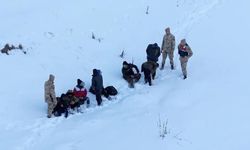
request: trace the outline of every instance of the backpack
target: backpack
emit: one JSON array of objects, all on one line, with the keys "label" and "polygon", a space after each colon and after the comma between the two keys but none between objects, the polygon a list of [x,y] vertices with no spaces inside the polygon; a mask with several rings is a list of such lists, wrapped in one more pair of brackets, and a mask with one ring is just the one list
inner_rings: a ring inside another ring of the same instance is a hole
[{"label": "backpack", "polygon": [[104,88],[105,93],[108,95],[114,96],[118,94],[118,93],[117,89],[113,86],[106,86],[108,87]]}]

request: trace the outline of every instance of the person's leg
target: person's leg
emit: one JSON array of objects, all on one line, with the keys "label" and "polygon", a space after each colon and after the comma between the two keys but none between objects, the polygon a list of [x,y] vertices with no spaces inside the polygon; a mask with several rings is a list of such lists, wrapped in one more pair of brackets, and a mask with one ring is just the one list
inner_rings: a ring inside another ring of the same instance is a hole
[{"label": "person's leg", "polygon": [[150,70],[146,69],[145,69],[144,73],[146,81],[149,82],[150,87],[152,85],[151,80],[151,74]]},{"label": "person's leg", "polygon": [[96,92],[96,97],[97,105],[100,106],[102,102],[101,91],[97,91],[99,92]]},{"label": "person's leg", "polygon": [[84,100],[84,104],[86,100],[86,107],[88,108],[90,104],[90,101],[88,97],[85,97]]},{"label": "person's leg", "polygon": [[151,74],[148,76],[149,86],[151,86],[152,85]]},{"label": "person's leg", "polygon": [[147,76],[147,74],[145,70],[144,73],[144,80],[145,84],[148,83]]},{"label": "person's leg", "polygon": [[165,63],[167,57],[167,53],[166,52],[162,52],[162,62],[160,70],[161,68],[161,70],[164,69]]},{"label": "person's leg", "polygon": [[171,68],[173,71],[174,67],[174,52],[172,50],[170,53],[169,51],[169,56]]},{"label": "person's leg", "polygon": [[47,117],[50,118],[52,117],[52,113],[54,109],[54,104],[52,102],[48,102],[48,106]]},{"label": "person's leg", "polygon": [[187,66],[187,62],[186,59],[182,58],[184,59],[181,59],[181,64],[182,72],[185,80],[187,77],[187,68],[186,70]]},{"label": "person's leg", "polygon": [[154,81],[156,74],[156,72],[152,73],[152,78]]},{"label": "person's leg", "polygon": [[140,80],[141,76],[141,74],[135,74],[134,83],[138,82]]},{"label": "person's leg", "polygon": [[65,110],[64,117],[67,118],[68,116],[68,109],[66,107]]},{"label": "person's leg", "polygon": [[128,82],[128,86],[131,88],[135,87],[134,86],[134,82],[132,77],[130,76],[128,76],[124,79]]}]

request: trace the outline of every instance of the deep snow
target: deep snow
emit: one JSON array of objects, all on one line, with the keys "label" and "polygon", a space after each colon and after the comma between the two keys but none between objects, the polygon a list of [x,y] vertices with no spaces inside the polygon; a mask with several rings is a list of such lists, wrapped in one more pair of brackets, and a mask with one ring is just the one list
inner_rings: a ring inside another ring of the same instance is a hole
[{"label": "deep snow", "polygon": [[[0,134],[0,149],[12,150],[50,149],[55,150],[105,149],[116,150],[138,149],[143,150],[162,149],[198,150],[202,149],[213,150],[221,150],[250,149],[250,144],[249,81],[248,77],[250,62],[248,58],[249,52],[247,46],[250,30],[249,11],[248,7],[250,2],[243,0],[236,1],[230,0],[178,0],[172,1],[154,0],[124,0],[114,1],[110,0],[100,1],[96,0],[76,1],[57,0],[51,1],[12,0],[2,2],[0,9],[0,15],[2,19],[0,44],[2,48],[6,42],[16,44],[22,43],[28,52],[26,56],[20,51],[12,52],[10,56],[0,54],[1,71],[0,88],[1,109]],[[177,52],[175,58],[176,70],[171,72],[168,65],[164,71],[158,70],[156,79],[151,87],[144,85],[142,80],[137,84],[135,89],[129,89],[126,83],[121,77],[121,64],[123,60],[133,61],[139,67],[145,60],[145,50],[147,44],[156,42],[161,44],[162,37],[167,26],[171,27],[178,44],[181,38],[186,38],[194,53],[188,64],[188,80],[182,80]],[[50,73],[56,74],[56,94],[59,95],[74,87],[77,78],[84,80],[88,89],[90,83],[92,68],[98,68],[102,70],[105,86],[114,85],[120,91],[115,101],[105,101],[103,107],[97,107],[94,96],[90,94],[92,106],[83,113],[75,114],[66,119],[62,117],[49,119],[46,118],[46,105],[43,99],[43,86]],[[168,128],[169,132],[164,139],[160,138],[158,123],[159,117],[162,122],[168,120]],[[91,39],[92,31],[101,42]],[[125,49],[125,58],[121,59],[118,55]],[[147,6],[149,6],[149,15],[145,14]]]}]

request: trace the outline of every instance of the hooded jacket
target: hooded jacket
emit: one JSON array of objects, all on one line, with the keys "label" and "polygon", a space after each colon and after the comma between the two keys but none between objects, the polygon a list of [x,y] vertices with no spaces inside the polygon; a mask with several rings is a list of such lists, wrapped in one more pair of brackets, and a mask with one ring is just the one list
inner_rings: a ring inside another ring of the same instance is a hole
[{"label": "hooded jacket", "polygon": [[91,86],[94,91],[101,91],[103,88],[103,80],[100,70],[94,69],[93,70],[92,81],[92,85]]},{"label": "hooded jacket", "polygon": [[52,75],[50,75],[49,80],[45,82],[44,89],[45,87],[45,101],[48,103],[55,102],[56,100],[55,88],[54,83],[54,76]]},{"label": "hooded jacket", "polygon": [[161,53],[160,52],[160,47],[156,44],[158,43],[153,43],[155,44],[149,44],[146,50],[147,55],[147,59],[151,61],[157,62],[158,61],[158,57],[159,57]]}]

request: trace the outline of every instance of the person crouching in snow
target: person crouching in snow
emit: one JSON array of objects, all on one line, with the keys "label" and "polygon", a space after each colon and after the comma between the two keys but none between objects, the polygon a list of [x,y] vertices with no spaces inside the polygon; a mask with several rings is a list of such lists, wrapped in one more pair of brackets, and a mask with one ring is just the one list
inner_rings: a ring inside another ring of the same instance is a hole
[{"label": "person crouching in snow", "polygon": [[67,101],[65,101],[65,94],[62,94],[60,98],[59,96],[57,99],[57,104],[53,111],[54,116],[58,117],[62,115],[63,113],[64,115],[64,117],[67,118],[68,116],[68,112],[69,102]]},{"label": "person crouching in snow", "polygon": [[125,60],[123,63],[122,71],[123,77],[129,84],[129,87],[132,88],[134,88],[134,83],[138,82],[140,79],[141,75],[139,71],[139,70],[136,65],[129,63],[128,64]]},{"label": "person crouching in snow", "polygon": [[145,84],[148,83],[149,83],[149,86],[153,85],[152,84],[152,79],[154,80],[156,74],[156,70],[159,65],[159,64],[152,61],[148,61],[144,63],[143,63],[141,67],[141,72],[144,72],[144,78]]},{"label": "person crouching in snow", "polygon": [[54,75],[50,74],[49,77],[49,79],[45,82],[44,86],[45,92],[45,102],[48,104],[47,117],[50,118],[52,117],[52,113],[57,104],[57,101],[55,91],[54,81],[55,77]]},{"label": "person crouching in snow", "polygon": [[193,54],[193,53],[191,49],[188,44],[187,44],[185,39],[182,39],[179,45],[178,46],[178,53],[180,56],[180,60],[183,76],[184,76],[183,79],[186,79],[187,77],[187,63],[189,59]]},{"label": "person crouching in snow", "polygon": [[78,98],[76,98],[73,94],[73,90],[68,90],[66,94],[65,95],[64,100],[69,102],[69,105],[71,109],[75,110],[75,108],[78,112],[80,110],[78,108],[80,107],[80,103]]},{"label": "person crouching in snow", "polygon": [[74,88],[73,93],[74,96],[79,99],[79,101],[80,105],[84,104],[86,101],[87,105],[85,106],[89,107],[90,103],[90,101],[88,97],[87,96],[87,89],[83,86],[85,86],[85,84],[82,80],[78,79],[77,80],[77,84]]}]

